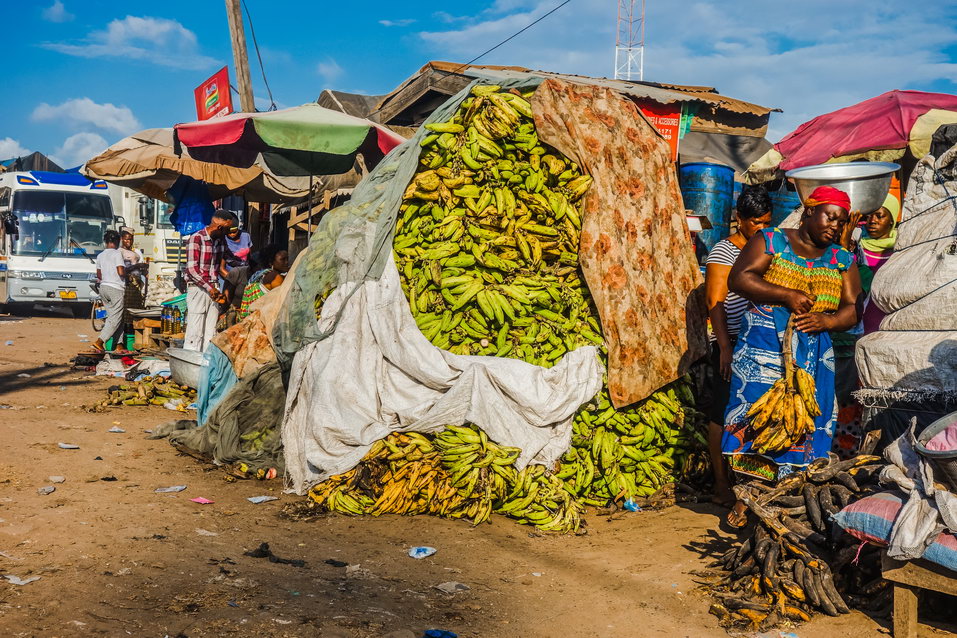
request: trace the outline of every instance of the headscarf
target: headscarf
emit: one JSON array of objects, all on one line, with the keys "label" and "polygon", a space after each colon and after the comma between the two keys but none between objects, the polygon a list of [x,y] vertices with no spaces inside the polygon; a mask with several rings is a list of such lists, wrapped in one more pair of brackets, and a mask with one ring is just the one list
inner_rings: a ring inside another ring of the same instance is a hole
[{"label": "headscarf", "polygon": [[874,253],[881,253],[894,248],[897,237],[896,225],[901,206],[896,197],[892,194],[888,194],[882,206],[889,211],[892,223],[890,232],[886,238],[872,238],[868,235],[866,229],[858,244],[864,249]]},{"label": "headscarf", "polygon": [[846,211],[850,211],[850,198],[846,193],[836,188],[829,186],[818,186],[803,203],[806,207],[811,208],[825,204],[831,204],[842,208]]}]

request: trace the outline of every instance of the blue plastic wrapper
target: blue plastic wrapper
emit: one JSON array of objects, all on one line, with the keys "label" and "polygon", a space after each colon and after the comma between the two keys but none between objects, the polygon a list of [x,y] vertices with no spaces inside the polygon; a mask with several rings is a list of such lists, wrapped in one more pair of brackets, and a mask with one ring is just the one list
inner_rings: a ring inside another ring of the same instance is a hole
[{"label": "blue plastic wrapper", "polygon": [[632,499],[627,499],[624,503],[624,508],[629,511],[634,512],[639,512],[643,509],[638,505],[636,501]]},{"label": "blue plastic wrapper", "polygon": [[457,634],[446,630],[431,629],[424,632],[424,638],[457,638]]},{"label": "blue plastic wrapper", "polygon": [[430,547],[421,546],[419,547],[411,547],[408,553],[411,558],[421,559],[430,556],[436,553],[437,549]]}]

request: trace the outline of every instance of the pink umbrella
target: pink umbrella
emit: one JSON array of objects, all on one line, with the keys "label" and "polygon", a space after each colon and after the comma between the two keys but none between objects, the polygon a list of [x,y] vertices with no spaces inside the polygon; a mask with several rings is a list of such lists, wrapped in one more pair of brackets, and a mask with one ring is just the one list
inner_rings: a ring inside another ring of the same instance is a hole
[{"label": "pink umbrella", "polygon": [[848,161],[859,158],[877,161],[892,161],[903,157],[909,148],[914,156],[920,157],[928,151],[931,136],[940,124],[957,122],[957,96],[948,94],[894,90],[851,106],[819,116],[803,124],[786,136],[749,168],[746,176],[751,183],[763,182],[780,176],[780,172],[800,167],[838,161]]}]

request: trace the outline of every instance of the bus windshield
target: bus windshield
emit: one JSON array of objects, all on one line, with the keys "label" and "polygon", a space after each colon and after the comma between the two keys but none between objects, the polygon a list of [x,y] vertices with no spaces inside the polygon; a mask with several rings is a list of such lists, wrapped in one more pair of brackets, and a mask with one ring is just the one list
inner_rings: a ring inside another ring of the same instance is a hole
[{"label": "bus windshield", "polygon": [[17,219],[19,230],[13,245],[13,255],[41,255],[83,257],[85,253],[94,256],[104,249],[103,234],[114,223],[110,196],[79,193],[48,191],[21,191],[14,192],[13,203],[13,212]]}]

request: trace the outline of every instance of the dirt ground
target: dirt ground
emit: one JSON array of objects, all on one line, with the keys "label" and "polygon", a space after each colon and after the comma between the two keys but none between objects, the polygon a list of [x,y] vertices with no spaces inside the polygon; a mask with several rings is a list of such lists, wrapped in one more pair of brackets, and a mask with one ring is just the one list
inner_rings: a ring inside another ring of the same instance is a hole
[{"label": "dirt ground", "polygon": [[[643,636],[727,636],[708,612],[709,600],[695,590],[692,573],[727,546],[729,535],[717,529],[720,509],[704,504],[629,514],[614,520],[590,515],[587,536],[548,537],[499,517],[481,527],[426,517],[351,518],[331,515],[306,522],[280,516],[281,507],[302,498],[282,493],[280,481],[228,481],[224,472],[177,453],[166,441],[145,439],[144,431],[177,415],[160,407],[120,408],[105,414],[91,414],[80,407],[99,398],[113,381],[70,369],[68,360],[92,338],[89,322],[47,313],[28,318],[0,317],[0,574],[39,579],[20,586],[0,578],[0,636],[229,636],[418,637],[427,629],[446,629],[462,637]],[[839,618],[820,617],[794,631],[802,638],[818,636],[866,637],[888,632],[887,625],[856,612]],[[303,567],[243,555],[265,541],[278,557],[306,561]],[[418,544],[438,548],[435,556],[415,561],[406,552]],[[50,495],[37,494],[53,474],[66,477]],[[434,587],[454,580],[470,589],[449,594]],[[154,493],[156,488],[182,484],[189,487],[177,494]],[[255,506],[246,498],[272,494],[280,499]],[[943,630],[922,626],[921,636],[947,635]],[[190,501],[198,496],[215,501],[205,506]],[[60,442],[78,445],[78,450],[59,449]],[[126,433],[108,433],[115,424]]]}]

